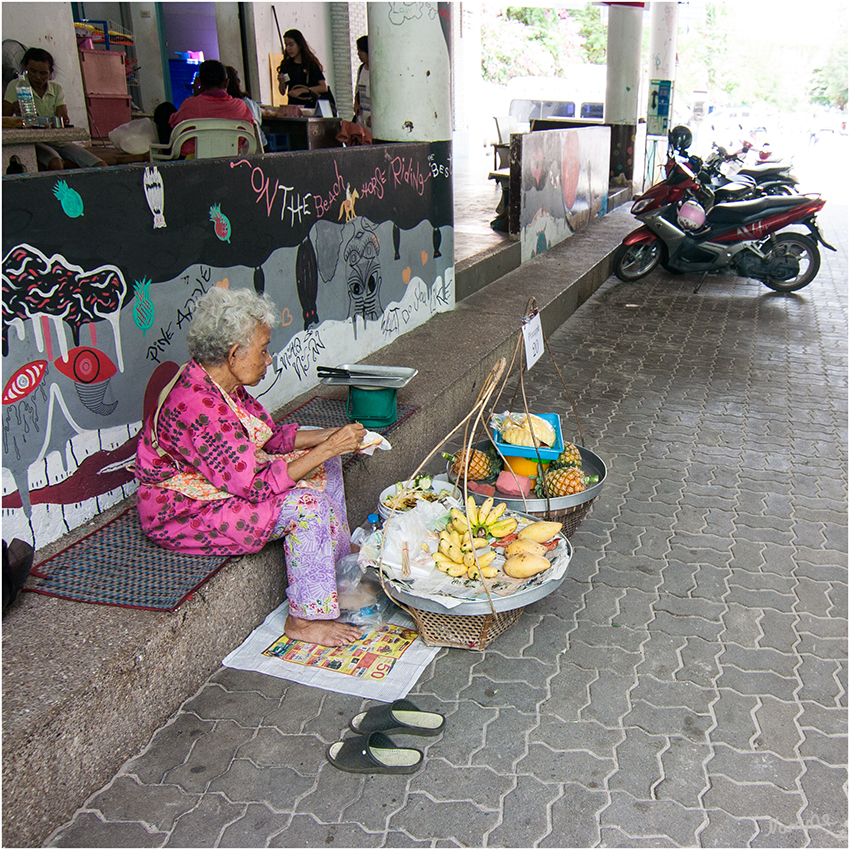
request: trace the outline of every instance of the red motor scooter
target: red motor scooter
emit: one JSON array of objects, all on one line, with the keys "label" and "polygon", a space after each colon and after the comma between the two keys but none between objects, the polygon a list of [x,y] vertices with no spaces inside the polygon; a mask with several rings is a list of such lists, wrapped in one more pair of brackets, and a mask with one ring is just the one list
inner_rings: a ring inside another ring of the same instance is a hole
[{"label": "red motor scooter", "polygon": [[[806,286],[817,276],[821,260],[817,242],[832,250],[836,249],[826,242],[817,223],[816,214],[826,203],[816,195],[768,196],[754,199],[715,204],[707,214],[698,199],[703,188],[681,153],[690,145],[690,131],[678,126],[670,135],[671,150],[666,167],[666,178],[633,201],[631,211],[644,224],[625,238],[614,254],[614,273],[620,280],[631,282],[647,276],[658,264],[673,274],[702,273],[702,278],[695,291],[699,289],[707,274],[728,272],[762,281],[768,287],[780,292],[793,292]],[[790,231],[778,232],[795,223],[807,227],[811,235]]]}]

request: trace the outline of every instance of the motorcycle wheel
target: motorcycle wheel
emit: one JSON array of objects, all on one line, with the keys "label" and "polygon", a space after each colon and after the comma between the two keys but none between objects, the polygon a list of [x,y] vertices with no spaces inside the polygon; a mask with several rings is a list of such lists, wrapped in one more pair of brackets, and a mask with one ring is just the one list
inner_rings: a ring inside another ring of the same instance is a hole
[{"label": "motorcycle wheel", "polygon": [[614,253],[614,273],[619,280],[626,282],[635,281],[649,274],[658,264],[661,258],[661,244],[656,240],[650,243],[644,243],[628,246],[621,244]]},{"label": "motorcycle wheel", "polygon": [[778,234],[775,238],[775,246],[765,252],[768,258],[785,255],[793,255],[798,261],[801,266],[796,277],[790,280],[779,280],[771,278],[763,281],[766,286],[776,291],[785,293],[797,291],[808,285],[815,277],[819,271],[821,260],[817,244],[809,237],[799,233],[787,232]]}]

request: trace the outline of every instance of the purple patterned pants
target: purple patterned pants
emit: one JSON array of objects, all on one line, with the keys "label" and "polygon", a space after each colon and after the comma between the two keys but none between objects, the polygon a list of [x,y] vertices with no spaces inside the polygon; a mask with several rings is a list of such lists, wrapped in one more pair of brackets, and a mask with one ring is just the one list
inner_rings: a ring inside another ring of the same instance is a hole
[{"label": "purple patterned pants", "polygon": [[336,619],[339,615],[335,568],[336,560],[350,554],[350,535],[347,520],[341,462],[340,457],[334,457],[324,463],[328,483],[324,491],[296,488],[288,494],[270,541],[282,538],[287,570],[289,609],[293,616],[304,619]]}]

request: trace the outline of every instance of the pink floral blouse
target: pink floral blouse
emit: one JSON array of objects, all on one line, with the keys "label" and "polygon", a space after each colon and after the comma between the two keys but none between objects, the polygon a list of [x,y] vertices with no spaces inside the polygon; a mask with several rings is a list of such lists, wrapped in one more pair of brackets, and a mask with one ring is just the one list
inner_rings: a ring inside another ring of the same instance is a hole
[{"label": "pink floral blouse", "polygon": [[[220,554],[241,554],[259,551],[271,536],[287,493],[297,485],[289,476],[285,459],[271,456],[292,452],[298,425],[275,425],[265,408],[241,387],[231,397],[237,406],[269,427],[271,434],[259,453],[239,417],[212,379],[198,364],[192,360],[169,394],[158,416],[159,447],[167,454],[161,458],[151,443],[152,415],[144,422],[137,449],[135,474],[138,481],[137,506],[142,526],[147,535],[165,548],[201,555]],[[214,498],[193,498],[173,487],[176,480],[200,477],[211,483],[211,490],[224,491]]]}]

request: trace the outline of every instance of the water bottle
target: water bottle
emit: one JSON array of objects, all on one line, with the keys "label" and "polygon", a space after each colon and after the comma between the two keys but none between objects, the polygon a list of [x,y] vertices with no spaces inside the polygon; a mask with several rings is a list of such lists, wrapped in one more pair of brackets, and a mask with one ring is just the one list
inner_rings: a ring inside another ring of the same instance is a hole
[{"label": "water bottle", "polygon": [[364,524],[356,529],[351,536],[351,543],[360,547],[379,527],[380,519],[378,514],[369,514]]},{"label": "water bottle", "polygon": [[25,74],[21,73],[15,86],[22,120],[22,126],[26,128],[30,127],[34,127],[38,125],[38,118],[35,104],[33,91]]}]

